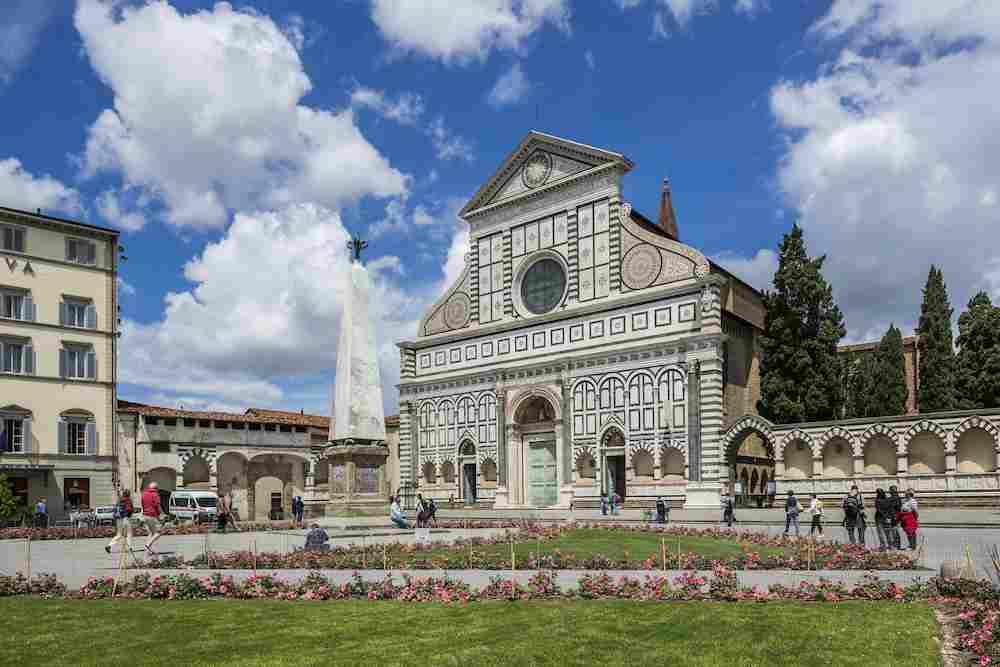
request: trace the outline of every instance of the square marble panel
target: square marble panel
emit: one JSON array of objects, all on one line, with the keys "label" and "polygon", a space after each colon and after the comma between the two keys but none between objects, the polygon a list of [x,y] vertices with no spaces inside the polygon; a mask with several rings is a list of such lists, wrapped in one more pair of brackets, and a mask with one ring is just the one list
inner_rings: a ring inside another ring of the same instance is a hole
[{"label": "square marble panel", "polygon": [[687,322],[695,320],[695,303],[687,303],[685,304],[681,304],[678,309],[678,322]]},{"label": "square marble panel", "polygon": [[534,332],[532,335],[532,345],[533,349],[538,349],[546,347],[546,337],[545,332]]},{"label": "square marble panel", "polygon": [[492,291],[499,291],[503,289],[503,263],[496,263],[492,265]]},{"label": "square marble panel", "polygon": [[567,217],[565,211],[554,215],[554,243],[557,244],[565,243],[567,239]]},{"label": "square marble panel", "polygon": [[476,360],[478,353],[478,347],[475,345],[469,345],[465,347],[465,355],[466,361]]},{"label": "square marble panel", "polygon": [[528,340],[527,335],[520,335],[515,337],[515,352],[521,352],[526,351],[528,347]]},{"label": "square marble panel", "polygon": [[422,354],[420,357],[420,368],[431,368],[431,354]]},{"label": "square marble panel", "polygon": [[512,256],[519,256],[524,254],[524,226],[520,226],[513,229],[511,233],[512,252]]},{"label": "square marble panel", "polygon": [[493,295],[493,320],[499,320],[503,318],[503,296],[502,292],[495,292]]},{"label": "square marble panel", "polygon": [[492,253],[491,261],[495,263],[503,261],[503,237],[502,232],[491,236],[491,255]]},{"label": "square marble panel", "polygon": [[479,261],[480,267],[486,266],[491,263],[490,242],[488,238],[484,238],[479,241]]},{"label": "square marble panel", "polygon": [[454,348],[449,351],[450,363],[456,363],[461,362],[462,358],[462,353],[460,348]]},{"label": "square marble panel", "polygon": [[594,263],[598,265],[608,263],[610,254],[609,241],[609,234],[606,232],[594,235]]},{"label": "square marble panel", "polygon": [[611,335],[616,335],[625,333],[625,316],[620,316],[618,317],[612,317],[610,320],[610,329]]},{"label": "square marble panel", "polygon": [[595,269],[595,298],[602,298],[608,296],[610,287],[610,271],[609,267],[606,263],[605,265],[599,266]]},{"label": "square marble panel", "polygon": [[584,324],[575,324],[570,327],[570,342],[576,342],[584,339]]},{"label": "square marble panel", "polygon": [[665,326],[671,324],[671,309],[668,305],[668,307],[659,308],[654,311],[654,318],[655,326]]},{"label": "square marble panel", "polygon": [[498,354],[502,355],[510,353],[510,339],[502,339],[497,342],[497,348]]},{"label": "square marble panel", "polygon": [[537,250],[539,247],[539,240],[538,223],[536,222],[525,224],[525,252],[531,252]]},{"label": "square marble panel", "polygon": [[553,242],[553,235],[552,218],[547,218],[539,222],[539,226],[540,248],[547,248],[552,246]]},{"label": "square marble panel", "polygon": [[589,336],[591,338],[596,338],[604,336],[604,320],[599,320],[597,321],[593,321],[589,323],[589,329],[590,327]]},{"label": "square marble panel", "polygon": [[632,318],[632,331],[643,330],[648,328],[648,312],[640,312],[638,313],[633,313]]},{"label": "square marble panel", "polygon": [[435,365],[437,366],[446,365],[446,353],[443,351],[439,351],[435,353]]},{"label": "square marble panel", "polygon": [[485,294],[480,296],[479,303],[479,322],[489,322],[493,321],[491,306],[492,300],[490,294]]},{"label": "square marble panel", "polygon": [[479,288],[480,294],[487,294],[492,291],[491,280],[491,267],[488,265],[480,267],[479,272]]},{"label": "square marble panel", "polygon": [[590,236],[593,232],[593,206],[588,204],[589,205],[578,207],[577,211],[578,229],[578,237]]},{"label": "square marble panel", "polygon": [[550,345],[560,345],[564,343],[565,331],[564,329],[560,328],[558,329],[554,329],[550,331]]},{"label": "square marble panel", "polygon": [[492,357],[494,353],[494,343],[491,341],[486,342],[482,343],[481,348],[481,356],[485,358],[488,357]]}]

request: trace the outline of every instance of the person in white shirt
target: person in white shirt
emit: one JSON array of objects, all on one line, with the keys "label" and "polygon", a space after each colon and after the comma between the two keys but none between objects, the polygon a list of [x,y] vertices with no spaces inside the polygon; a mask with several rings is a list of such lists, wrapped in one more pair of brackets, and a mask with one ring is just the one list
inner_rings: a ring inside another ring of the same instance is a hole
[{"label": "person in white shirt", "polygon": [[811,517],[810,537],[814,532],[818,531],[821,537],[823,534],[822,520],[823,514],[823,502],[818,498],[817,494],[813,493],[811,499],[809,510]]},{"label": "person in white shirt", "polygon": [[401,509],[398,495],[392,499],[390,510],[390,517],[392,522],[398,527],[402,529],[407,529],[410,527]]}]

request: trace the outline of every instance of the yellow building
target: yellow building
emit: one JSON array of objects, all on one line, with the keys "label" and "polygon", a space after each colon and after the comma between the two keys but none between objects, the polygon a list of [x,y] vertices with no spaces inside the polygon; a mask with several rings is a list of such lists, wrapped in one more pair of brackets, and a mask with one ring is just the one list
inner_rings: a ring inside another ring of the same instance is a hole
[{"label": "yellow building", "polygon": [[20,504],[28,506],[45,497],[50,521],[65,517],[71,509],[113,503],[114,426],[116,398],[117,290],[118,231],[0,206],[0,352],[3,356],[0,377],[0,473],[6,474]]}]

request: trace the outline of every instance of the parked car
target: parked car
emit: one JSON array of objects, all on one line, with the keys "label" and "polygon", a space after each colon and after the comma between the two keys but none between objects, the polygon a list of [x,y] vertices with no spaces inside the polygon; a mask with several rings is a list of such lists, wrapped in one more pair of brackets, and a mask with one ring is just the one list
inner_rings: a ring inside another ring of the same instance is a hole
[{"label": "parked car", "polygon": [[97,525],[114,525],[114,505],[108,505],[106,506],[97,506],[94,511],[94,519]]},{"label": "parked car", "polygon": [[170,494],[168,513],[180,520],[194,521],[199,523],[216,521],[218,498],[215,493],[206,491],[176,491]]}]

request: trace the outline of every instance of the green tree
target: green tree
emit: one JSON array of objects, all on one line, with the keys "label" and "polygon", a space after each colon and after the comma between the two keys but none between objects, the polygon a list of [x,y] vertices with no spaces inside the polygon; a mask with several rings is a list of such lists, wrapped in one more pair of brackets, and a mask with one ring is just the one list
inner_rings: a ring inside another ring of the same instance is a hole
[{"label": "green tree", "polygon": [[919,355],[919,380],[918,403],[921,412],[933,412],[955,409],[957,405],[955,385],[955,359],[951,323],[953,313],[941,270],[932,265],[923,294],[921,313],[917,330]]},{"label": "green tree", "polygon": [[14,517],[17,511],[17,504],[15,495],[6,475],[0,474],[0,520],[9,520]]},{"label": "green tree", "polygon": [[902,336],[900,331],[892,323],[874,353],[875,376],[872,385],[873,414],[867,416],[887,416],[905,414],[908,394]]},{"label": "green tree", "polygon": [[847,388],[844,410],[846,418],[864,418],[872,416],[872,398],[876,372],[875,356],[874,352],[864,352],[846,360],[845,369],[846,375],[845,384]]},{"label": "green tree", "polygon": [[986,293],[980,292],[970,300],[966,311],[961,314],[958,321],[959,333],[957,341],[959,349],[956,359],[956,383],[959,406],[964,409],[991,408],[1000,407],[1000,307],[994,306]]},{"label": "green tree", "polygon": [[779,265],[774,277],[774,291],[763,295],[767,311],[762,339],[761,388],[762,397],[758,407],[762,415],[776,423],[785,423],[833,419],[840,416],[843,399],[842,362],[837,353],[837,345],[846,332],[841,311],[834,301],[831,288],[821,274],[825,256],[811,259],[807,254],[801,228],[796,223],[779,246]]}]

